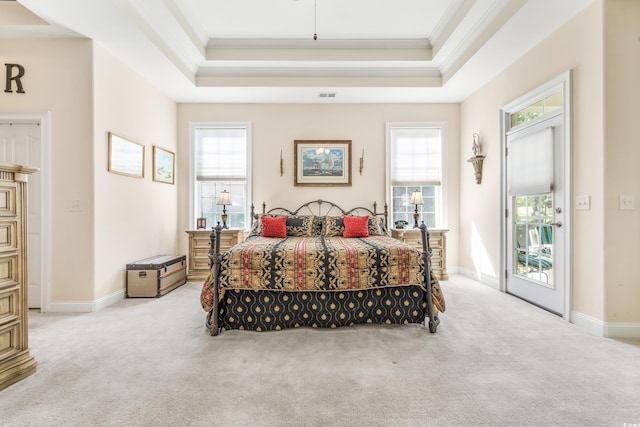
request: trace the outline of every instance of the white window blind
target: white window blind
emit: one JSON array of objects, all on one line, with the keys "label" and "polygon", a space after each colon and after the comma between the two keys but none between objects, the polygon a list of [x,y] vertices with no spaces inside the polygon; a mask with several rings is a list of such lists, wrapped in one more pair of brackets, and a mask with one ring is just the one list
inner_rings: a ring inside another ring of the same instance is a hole
[{"label": "white window blind", "polygon": [[219,128],[211,129],[201,128],[196,130],[195,145],[195,156],[196,180],[201,181],[230,181],[245,180],[247,176],[247,130],[243,128]]},{"label": "white window blind", "polygon": [[391,128],[390,136],[391,140],[391,185],[441,185],[442,153],[441,128]]},{"label": "white window blind", "polygon": [[528,195],[550,193],[553,189],[553,171],[554,167],[553,144],[553,128],[547,128],[541,131],[516,140],[511,140],[507,142],[508,152],[508,195],[513,196]]}]

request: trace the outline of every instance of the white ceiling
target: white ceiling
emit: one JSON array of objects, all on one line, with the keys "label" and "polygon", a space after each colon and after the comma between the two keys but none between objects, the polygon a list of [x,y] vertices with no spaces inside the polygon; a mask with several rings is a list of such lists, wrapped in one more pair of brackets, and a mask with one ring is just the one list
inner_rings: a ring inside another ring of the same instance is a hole
[{"label": "white ceiling", "polygon": [[[152,0],[19,0],[0,2],[0,38],[87,37],[102,45],[159,89],[178,102],[291,102],[314,103],[379,102],[459,102],[483,85],[594,0]],[[330,92],[336,97],[319,97]]]}]

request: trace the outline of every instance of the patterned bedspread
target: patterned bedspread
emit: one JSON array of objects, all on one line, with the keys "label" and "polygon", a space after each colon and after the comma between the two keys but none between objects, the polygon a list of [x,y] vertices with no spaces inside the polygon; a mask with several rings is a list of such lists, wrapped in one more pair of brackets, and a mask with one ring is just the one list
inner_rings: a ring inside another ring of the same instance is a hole
[{"label": "patterned bedspread", "polygon": [[[319,237],[288,237],[284,239],[253,236],[222,254],[220,281],[220,299],[226,289],[278,290],[287,291],[338,291],[416,285],[424,288],[424,264],[420,252],[402,242],[387,236],[372,236],[365,238]],[[211,278],[203,284],[201,302],[204,309],[209,311],[213,302],[214,285]],[[440,312],[445,311],[445,302],[437,280],[432,276],[433,303]]]}]

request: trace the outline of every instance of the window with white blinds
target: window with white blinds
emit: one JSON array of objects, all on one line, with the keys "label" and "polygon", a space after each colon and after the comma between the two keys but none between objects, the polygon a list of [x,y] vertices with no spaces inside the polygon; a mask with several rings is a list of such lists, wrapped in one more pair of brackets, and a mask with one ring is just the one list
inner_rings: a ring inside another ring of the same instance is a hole
[{"label": "window with white blinds", "polygon": [[392,127],[390,131],[391,135],[391,185],[441,185],[441,168],[442,162],[441,145],[441,128],[418,127],[414,128]]},{"label": "window with white blinds", "polygon": [[[250,195],[249,185],[250,181],[250,124],[200,124],[192,125],[193,175],[194,210],[193,221],[197,218],[206,218],[207,229],[222,221],[223,207],[228,215],[227,224],[230,228],[247,228],[249,215],[248,210]],[[231,204],[223,206],[217,204],[221,191],[226,191],[230,193]]]},{"label": "window with white blinds", "polygon": [[[440,222],[442,207],[442,153],[443,127],[439,125],[419,124],[400,124],[387,124],[388,151],[389,157],[388,184],[390,188],[391,225],[395,226],[397,221],[406,221],[411,228],[414,223],[413,215],[417,208],[421,220],[429,227],[434,229]],[[423,195],[423,204],[416,206],[410,203],[412,193],[417,190]]]},{"label": "window with white blinds", "polygon": [[247,128],[196,128],[195,156],[196,172],[196,179],[202,181],[221,180],[225,181],[238,180],[247,180],[247,164],[246,160],[247,146]]}]

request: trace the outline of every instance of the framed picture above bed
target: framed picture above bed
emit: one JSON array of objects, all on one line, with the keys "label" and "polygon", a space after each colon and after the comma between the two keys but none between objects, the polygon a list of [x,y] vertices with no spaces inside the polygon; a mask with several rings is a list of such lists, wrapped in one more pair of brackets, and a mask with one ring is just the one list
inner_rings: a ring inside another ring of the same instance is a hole
[{"label": "framed picture above bed", "polygon": [[351,186],[351,140],[294,140],[294,186]]}]

